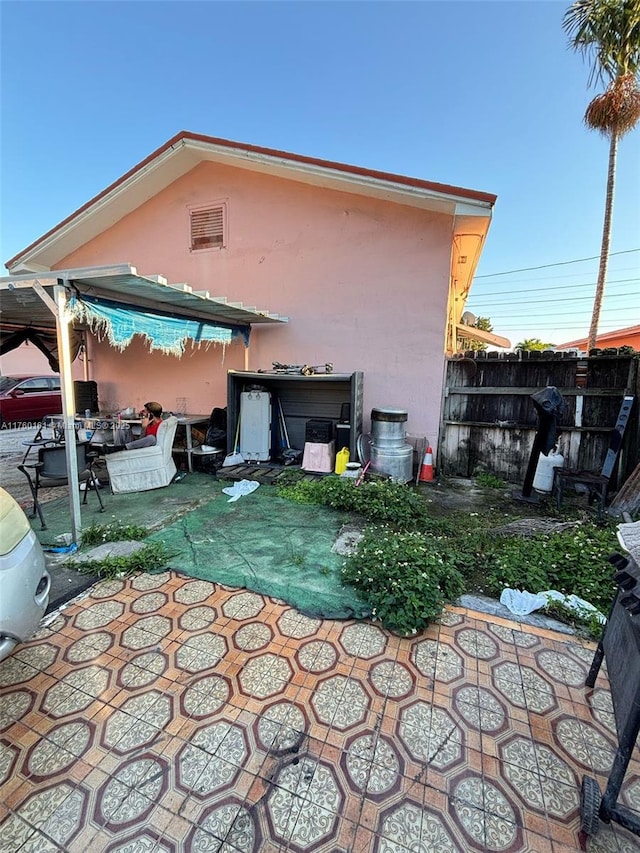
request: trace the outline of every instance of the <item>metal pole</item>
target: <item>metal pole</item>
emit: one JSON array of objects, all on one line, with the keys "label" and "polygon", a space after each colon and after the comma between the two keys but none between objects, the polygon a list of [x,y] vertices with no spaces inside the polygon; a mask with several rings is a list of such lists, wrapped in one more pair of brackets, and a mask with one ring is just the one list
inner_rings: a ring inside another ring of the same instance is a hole
[{"label": "metal pole", "polygon": [[69,503],[71,519],[71,531],[73,543],[79,543],[81,528],[81,515],[75,425],[75,403],[73,382],[71,370],[71,350],[69,334],[70,321],[66,314],[67,293],[60,278],[59,283],[54,289],[54,296],[57,310],[56,319],[56,326],[60,373],[66,458],[69,489]]},{"label": "metal pole", "polygon": [[88,350],[88,337],[86,332],[82,332],[83,352],[83,378],[86,383],[89,379],[89,374],[88,363],[89,359]]},{"label": "metal pole", "polygon": [[58,286],[54,287],[54,301],[37,279],[32,285],[34,291],[54,315],[56,322],[56,328],[63,411],[63,422],[65,442],[65,452],[68,478],[72,541],[77,544],[80,535],[81,521],[78,472],[74,417],[75,405],[71,367],[71,350],[69,336],[69,321],[65,312],[67,301],[66,292],[62,280],[58,278]]}]

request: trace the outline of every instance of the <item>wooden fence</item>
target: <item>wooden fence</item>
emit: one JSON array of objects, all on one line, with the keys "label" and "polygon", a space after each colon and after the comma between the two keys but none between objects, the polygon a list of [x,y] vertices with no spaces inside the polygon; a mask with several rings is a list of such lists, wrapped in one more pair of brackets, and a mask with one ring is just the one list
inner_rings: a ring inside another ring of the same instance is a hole
[{"label": "wooden fence", "polygon": [[447,364],[439,444],[438,465],[441,472],[449,475],[470,477],[481,471],[492,473],[511,483],[523,483],[538,423],[537,413],[530,396],[548,386],[556,386],[567,404],[567,414],[558,421],[559,431],[558,450],[565,458],[565,466],[596,472],[601,469],[624,395],[631,394],[636,398],[630,415],[612,484],[612,489],[629,477],[640,459],[640,354],[620,354],[583,357],[562,353],[544,353],[515,354],[478,353],[449,358]]}]

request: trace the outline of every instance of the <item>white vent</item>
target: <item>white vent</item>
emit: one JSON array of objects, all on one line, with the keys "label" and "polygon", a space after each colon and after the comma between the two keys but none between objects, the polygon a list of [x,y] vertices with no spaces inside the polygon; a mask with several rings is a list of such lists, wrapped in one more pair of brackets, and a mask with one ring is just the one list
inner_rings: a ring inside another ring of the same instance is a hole
[{"label": "white vent", "polygon": [[191,250],[214,248],[222,248],[224,244],[224,205],[191,212],[190,217]]}]

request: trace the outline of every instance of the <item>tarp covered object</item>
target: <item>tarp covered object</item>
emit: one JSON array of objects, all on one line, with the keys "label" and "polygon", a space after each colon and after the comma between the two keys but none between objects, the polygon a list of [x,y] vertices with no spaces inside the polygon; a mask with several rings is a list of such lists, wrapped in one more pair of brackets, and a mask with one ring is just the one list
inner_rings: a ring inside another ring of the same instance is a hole
[{"label": "tarp covered object", "polygon": [[180,357],[185,351],[186,342],[190,340],[197,344],[206,344],[217,343],[226,345],[241,335],[248,346],[250,331],[250,326],[217,323],[173,317],[123,305],[105,300],[84,295],[74,297],[70,303],[70,310],[74,319],[88,324],[94,333],[105,336],[111,345],[121,350],[126,349],[136,334],[146,338],[152,351],[157,350]]},{"label": "tarp covered object", "polygon": [[558,434],[557,421],[567,412],[567,405],[563,397],[555,386],[548,386],[530,396],[533,402],[539,417],[538,435],[540,443],[540,452],[546,456],[556,446]]},{"label": "tarp covered object", "polygon": [[[58,354],[57,334],[54,332],[29,328],[17,329],[2,327],[0,331],[0,355],[6,354],[26,342],[31,343],[45,355],[53,372],[59,372],[60,368]],[[77,357],[82,341],[81,332],[71,332],[70,339],[72,361]]]}]

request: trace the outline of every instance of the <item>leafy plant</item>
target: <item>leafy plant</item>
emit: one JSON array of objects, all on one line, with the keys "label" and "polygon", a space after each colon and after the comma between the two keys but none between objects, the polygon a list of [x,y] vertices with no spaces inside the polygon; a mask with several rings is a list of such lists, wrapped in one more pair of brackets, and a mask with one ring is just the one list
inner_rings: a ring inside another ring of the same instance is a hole
[{"label": "leafy plant", "polygon": [[144,527],[117,521],[106,524],[92,524],[83,530],[81,538],[83,546],[92,547],[108,542],[117,541],[140,541],[147,537],[149,530]]},{"label": "leafy plant", "polygon": [[115,556],[110,556],[100,560],[78,560],[68,561],[71,566],[84,574],[97,574],[101,577],[111,579],[118,577],[125,577],[138,572],[146,572],[152,569],[159,569],[166,567],[174,553],[169,550],[164,543],[160,542],[148,543],[129,555]]},{"label": "leafy plant", "polygon": [[354,479],[329,476],[321,479],[309,481],[303,480],[289,486],[278,487],[278,493],[283,497],[298,503],[326,505],[338,510],[353,512],[373,521],[390,523],[405,528],[414,528],[428,522],[428,508],[421,494],[403,485],[384,479],[365,481],[356,487]]},{"label": "leafy plant", "polygon": [[387,525],[367,527],[356,553],[348,557],[342,571],[343,580],[355,587],[371,609],[373,618],[380,620],[384,627],[402,635],[414,634],[423,629],[440,616],[445,602],[454,598],[464,590],[464,581],[443,548],[434,547],[434,540],[417,532],[399,532]]},{"label": "leafy plant", "polygon": [[304,567],[305,563],[305,556],[304,551],[297,548],[290,544],[289,549],[289,563],[293,566],[300,568]]},{"label": "leafy plant", "polygon": [[305,477],[305,471],[298,467],[290,467],[284,469],[278,477],[278,486],[288,486],[296,483]]},{"label": "leafy plant", "polygon": [[604,627],[597,617],[594,613],[586,609],[577,611],[569,607],[562,602],[558,601],[551,601],[543,608],[543,612],[548,616],[566,624],[575,629],[578,634],[597,641],[601,639]]},{"label": "leafy plant", "polygon": [[533,592],[554,589],[565,594],[574,594],[588,601],[604,613],[608,612],[615,590],[612,568],[606,559],[615,547],[615,538],[612,528],[598,526],[594,524],[585,524],[580,527],[552,534],[527,537],[497,537],[481,543],[480,559],[485,591],[498,597],[504,587],[523,589]]},{"label": "leafy plant", "polygon": [[[367,528],[355,554],[347,558],[342,578],[359,592],[385,627],[403,633],[421,630],[439,615],[445,602],[458,596],[462,592],[483,593],[498,599],[505,587],[533,592],[554,589],[568,595],[572,593],[590,602],[602,613],[608,613],[615,590],[612,571],[606,557],[617,548],[614,527],[583,520],[579,526],[549,535],[497,535],[491,530],[519,517],[488,506],[483,512],[451,512],[445,517],[433,517],[443,510],[426,502],[424,495],[408,486],[377,480],[356,485],[353,480],[331,476],[318,480],[304,480],[278,489],[281,496],[300,503],[322,504],[359,515],[375,525]],[[599,637],[600,628],[588,613],[580,625],[594,637]],[[497,488],[505,485],[491,474],[477,477],[482,484]],[[576,612],[563,616],[562,608],[555,608],[556,617],[577,625]]]},{"label": "leafy plant", "polygon": [[539,338],[528,338],[516,344],[515,350],[520,352],[531,351],[541,351],[550,350],[555,348],[555,344],[541,341]]},{"label": "leafy plant", "polygon": [[[489,348],[486,343],[463,337],[458,338],[458,350],[463,351],[485,351]],[[470,327],[475,328],[489,332],[493,332],[493,327],[489,318],[483,317],[477,317],[472,323],[468,324]]]},{"label": "leafy plant", "polygon": [[506,483],[500,478],[489,472],[479,472],[475,475],[475,479],[479,486],[489,488],[502,489],[506,487]]}]

